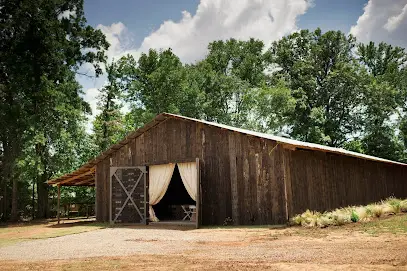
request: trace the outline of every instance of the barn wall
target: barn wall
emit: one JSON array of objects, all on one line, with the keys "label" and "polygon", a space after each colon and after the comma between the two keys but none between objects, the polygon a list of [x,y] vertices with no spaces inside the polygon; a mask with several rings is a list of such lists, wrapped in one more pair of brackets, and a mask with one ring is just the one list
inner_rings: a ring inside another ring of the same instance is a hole
[{"label": "barn wall", "polygon": [[284,150],[285,170],[288,184],[289,212],[290,216],[300,213],[308,209],[322,211],[331,210],[340,207],[372,203],[386,198],[390,196],[407,198],[407,167],[335,154],[309,150],[297,150],[294,151],[290,150]]},{"label": "barn wall", "polygon": [[110,191],[109,172],[111,166],[137,166],[159,164],[190,161],[195,161],[196,157],[195,148],[195,130],[196,124],[192,122],[181,121],[173,119],[169,119],[147,131],[135,139],[130,140],[130,142],[115,152],[109,157],[97,164],[96,171],[97,176],[96,180],[97,198],[96,196],[97,206],[97,221],[109,221],[109,203]]},{"label": "barn wall", "polygon": [[393,195],[397,197],[407,197],[407,167],[311,150],[290,150],[288,146],[284,146],[273,141],[243,134],[196,122],[169,118],[136,138],[99,163],[96,169],[97,221],[109,221],[109,199],[110,195],[109,172],[110,166],[136,166],[193,161],[200,158],[201,180],[201,199],[200,217],[203,225],[221,225],[226,222],[238,225],[263,224],[280,224],[286,222],[287,217],[309,209],[323,211],[353,204],[364,204],[380,200]]},{"label": "barn wall", "polygon": [[222,129],[199,123],[170,118],[157,126],[150,129],[127,144],[97,165],[97,186],[97,221],[109,221],[109,172],[110,166],[134,166],[193,161],[198,157],[200,161],[202,194],[201,201],[200,217],[203,225],[221,225],[230,219],[229,223],[244,225],[251,224],[277,224],[286,222],[286,212],[284,190],[283,150],[280,145],[276,146],[275,142]]},{"label": "barn wall", "polygon": [[206,125],[198,124],[202,149],[198,150],[201,161],[202,207],[202,221],[204,225],[221,225],[226,222],[238,225],[265,224],[280,224],[286,222],[286,212],[284,190],[284,175],[282,162],[282,148],[273,141],[264,139]]}]

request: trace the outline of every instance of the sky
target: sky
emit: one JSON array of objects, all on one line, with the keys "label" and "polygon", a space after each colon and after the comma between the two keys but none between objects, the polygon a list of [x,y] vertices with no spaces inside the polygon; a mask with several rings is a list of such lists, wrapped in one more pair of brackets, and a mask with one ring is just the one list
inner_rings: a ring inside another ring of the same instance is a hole
[{"label": "sky", "polygon": [[[263,40],[267,47],[274,41],[299,29],[313,29],[320,27],[323,31],[334,30],[340,30],[345,33],[354,35],[358,41],[364,42],[373,41],[378,42],[382,41],[407,48],[407,0],[170,0],[85,0],[85,15],[89,24],[103,32],[111,45],[107,53],[109,62],[127,54],[137,57],[151,48],[158,49],[171,47],[184,63],[193,63],[205,57],[207,44],[214,40],[234,38],[246,40],[252,37]],[[105,75],[93,80],[84,76],[78,76],[78,80],[82,85],[85,93],[84,97],[91,105],[94,115],[97,113],[96,102],[98,91],[106,81]],[[81,71],[92,75],[92,68],[88,65],[84,65]]]}]

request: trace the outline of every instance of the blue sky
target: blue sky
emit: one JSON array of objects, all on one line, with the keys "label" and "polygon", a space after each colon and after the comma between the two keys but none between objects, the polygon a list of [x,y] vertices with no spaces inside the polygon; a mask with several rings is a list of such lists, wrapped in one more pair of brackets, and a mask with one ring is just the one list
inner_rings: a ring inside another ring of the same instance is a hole
[{"label": "blue sky", "polygon": [[176,21],[180,20],[182,16],[181,11],[184,10],[194,13],[199,3],[199,0],[177,0],[173,1],[163,0],[154,0],[150,1],[146,0],[118,0],[114,1],[110,0],[87,0],[85,3],[85,15],[88,21],[88,23],[95,27],[99,24],[107,25],[111,25],[112,23],[121,22],[127,26],[135,38],[135,46],[140,46],[142,40],[161,25],[161,23],[167,20],[172,20]]},{"label": "blue sky", "polygon": [[[154,0],[150,1],[142,0],[119,0],[115,1],[109,0],[87,0],[85,3],[85,14],[89,24],[95,27],[100,24],[109,25],[113,23],[122,22],[130,31],[134,39],[135,46],[140,46],[143,39],[160,26],[164,21],[168,20],[179,21],[182,17],[181,11],[185,10],[194,15],[200,0],[176,0],[172,1],[164,0]],[[345,32],[349,31],[351,27],[363,13],[363,7],[369,0],[314,0],[311,8],[303,15],[298,18],[298,26],[303,29],[314,29],[318,26],[324,30],[340,30]]]},{"label": "blue sky", "polygon": [[[171,47],[176,55],[185,63],[193,63],[205,57],[208,43],[214,40],[234,38],[244,40],[252,37],[263,41],[267,48],[273,41],[300,29],[313,29],[320,27],[323,31],[338,30],[354,35],[361,42],[378,42],[382,41],[407,48],[407,0],[170,0],[85,0],[85,14],[89,24],[101,30],[111,45],[107,53],[109,61],[117,59],[126,54],[130,54],[137,58],[141,53],[146,52],[151,48],[158,49]],[[97,113],[96,106],[98,91],[106,81],[106,76],[95,79],[89,79],[82,76],[77,79],[82,85],[85,93],[84,98],[90,103],[94,113]],[[82,71],[91,73],[91,67],[83,66]]]},{"label": "blue sky", "polygon": [[363,13],[363,7],[367,4],[368,0],[316,0],[311,8],[303,15],[298,18],[298,26],[303,29],[313,29],[320,27],[323,31],[334,30],[340,30],[346,33],[350,30],[351,27]]}]

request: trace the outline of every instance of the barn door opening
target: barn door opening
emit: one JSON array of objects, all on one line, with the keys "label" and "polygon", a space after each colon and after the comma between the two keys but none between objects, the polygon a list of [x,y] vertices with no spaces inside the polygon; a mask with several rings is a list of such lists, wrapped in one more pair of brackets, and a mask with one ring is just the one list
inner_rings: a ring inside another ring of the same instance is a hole
[{"label": "barn door opening", "polygon": [[110,223],[116,223],[120,222],[125,223],[134,223],[147,224],[148,213],[147,184],[147,172],[146,167],[140,166],[136,167],[110,167]]},{"label": "barn door opening", "polygon": [[199,226],[200,187],[199,160],[193,162],[179,163],[173,164],[155,165],[149,167],[149,201],[150,221],[162,223],[185,223]]},{"label": "barn door opening", "polygon": [[182,179],[179,168],[176,164],[167,189],[164,195],[160,201],[152,207],[154,211],[157,219],[162,222],[169,221],[195,221],[196,215],[191,213],[195,211],[196,201],[192,199],[184,185]]}]

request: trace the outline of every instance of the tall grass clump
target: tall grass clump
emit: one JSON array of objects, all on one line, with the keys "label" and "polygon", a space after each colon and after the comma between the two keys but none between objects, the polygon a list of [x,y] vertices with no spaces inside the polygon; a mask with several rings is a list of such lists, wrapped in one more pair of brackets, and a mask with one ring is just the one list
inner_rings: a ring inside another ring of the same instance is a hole
[{"label": "tall grass clump", "polygon": [[366,207],[366,209],[368,213],[372,217],[380,218],[383,214],[383,206],[378,204],[371,204]]},{"label": "tall grass clump", "polygon": [[400,211],[403,212],[407,212],[407,200],[404,200],[400,202]]},{"label": "tall grass clump", "polygon": [[299,225],[307,227],[313,227],[317,226],[319,217],[321,217],[321,213],[308,210],[305,211],[305,212],[299,215],[294,216],[292,220],[292,224],[297,225]]},{"label": "tall grass clump", "polygon": [[401,212],[400,204],[402,201],[401,199],[393,198],[395,197],[391,197],[387,199],[382,203],[386,206],[388,213],[392,213],[396,214]]},{"label": "tall grass clump", "polygon": [[391,197],[380,202],[364,206],[350,206],[336,209],[332,211],[322,213],[309,210],[301,214],[294,216],[291,220],[291,225],[299,225],[307,227],[319,227],[321,228],[331,226],[338,226],[352,223],[363,222],[389,215],[397,214],[403,212],[407,212],[407,199],[403,200]]}]

